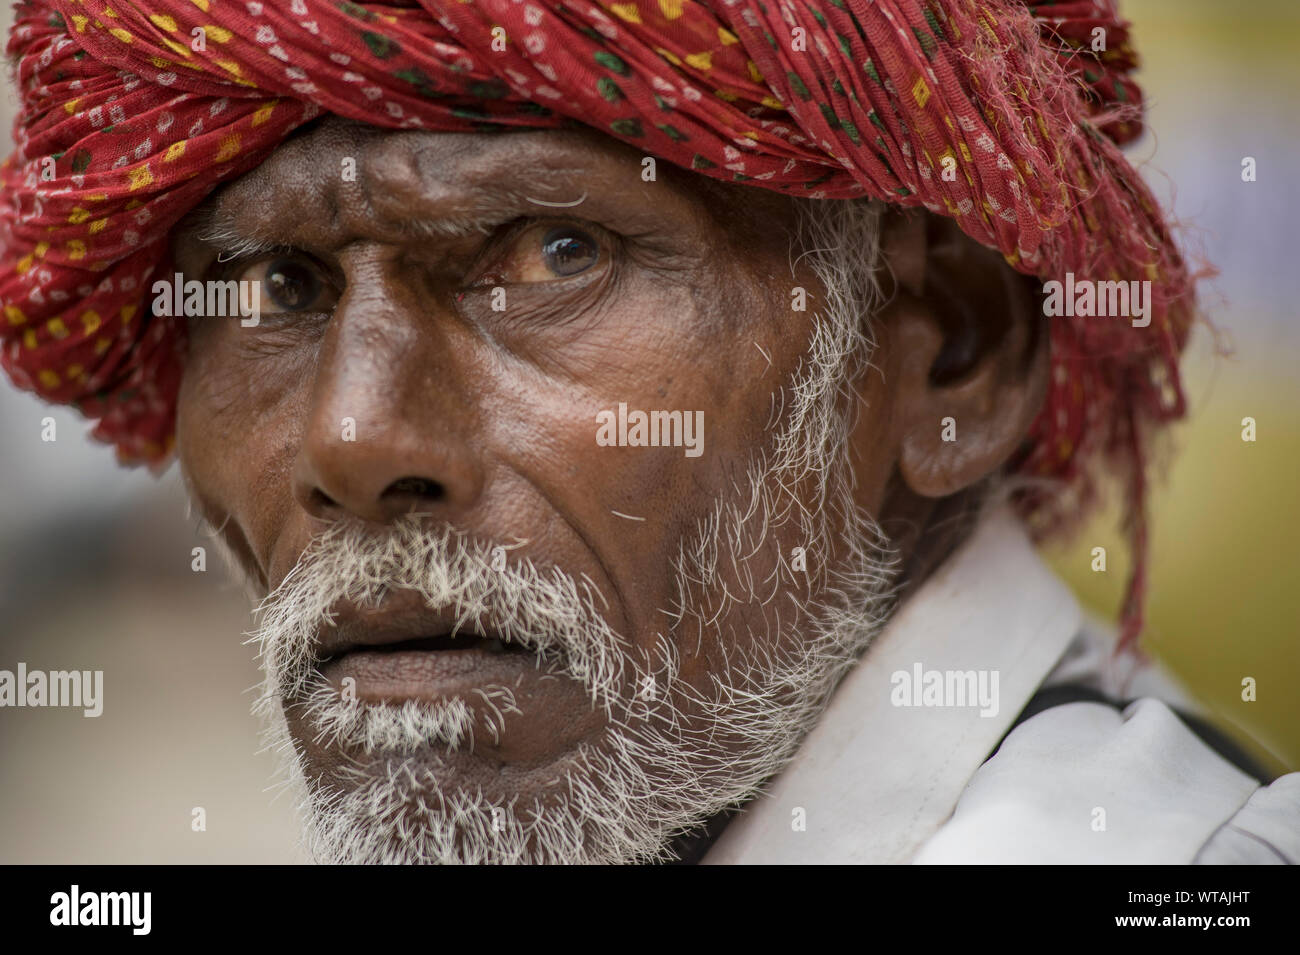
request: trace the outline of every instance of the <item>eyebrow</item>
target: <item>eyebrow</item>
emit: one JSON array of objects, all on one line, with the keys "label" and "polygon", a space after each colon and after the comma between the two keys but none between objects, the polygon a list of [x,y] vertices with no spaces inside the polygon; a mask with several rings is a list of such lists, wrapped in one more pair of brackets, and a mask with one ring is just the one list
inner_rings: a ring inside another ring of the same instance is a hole
[{"label": "eyebrow", "polygon": [[256,257],[284,249],[285,244],[251,237],[234,229],[233,225],[218,223],[227,218],[214,216],[215,222],[195,233],[195,237],[200,241],[218,249],[217,262],[227,262],[235,259]]},{"label": "eyebrow", "polygon": [[[571,209],[576,213],[589,194],[582,192],[578,201],[571,204],[541,200],[515,189],[498,187],[490,190],[492,210],[456,216],[443,215],[437,218],[403,218],[392,223],[399,233],[413,238],[462,238],[478,235],[491,235],[494,229],[519,217],[519,209],[535,207],[540,215],[552,210]],[[259,256],[285,250],[290,246],[281,241],[259,238],[236,227],[237,214],[214,204],[202,214],[201,223],[193,232],[196,239],[218,249],[220,261]]]},{"label": "eyebrow", "polygon": [[581,205],[590,197],[586,189],[580,192],[576,201],[554,194],[556,199],[544,198],[549,190],[566,185],[562,178],[566,175],[585,175],[589,170],[576,167],[557,167],[546,170],[548,176],[561,178],[561,182],[536,181],[533,193],[541,192],[541,197],[515,188],[515,184],[502,184],[498,181],[482,181],[474,184],[474,192],[484,211],[457,215],[442,215],[435,218],[413,218],[397,220],[394,224],[399,233],[420,238],[463,238],[475,235],[490,235],[495,228],[520,216],[521,210],[535,210],[538,215],[557,215],[567,211],[580,216]]},{"label": "eyebrow", "polygon": [[518,217],[516,210],[519,204],[518,199],[512,191],[497,191],[492,200],[501,207],[495,211],[486,211],[481,214],[470,214],[455,216],[441,216],[437,218],[402,218],[392,223],[400,234],[420,238],[462,238],[477,235],[490,235],[495,228]]},{"label": "eyebrow", "polygon": [[[565,216],[602,221],[608,217],[614,197],[593,193],[582,187],[580,178],[591,172],[589,165],[560,162],[548,168],[532,170],[526,189],[512,162],[479,179],[470,187],[476,201],[461,214],[443,214],[429,218],[414,216],[388,220],[390,227],[400,236],[419,239],[455,239],[490,235],[500,226],[531,214],[539,218]],[[280,238],[265,238],[257,235],[261,228],[243,230],[237,224],[239,217],[237,211],[222,209],[220,202],[213,202],[190,233],[195,239],[217,250],[218,260],[224,262],[288,251],[293,245]],[[584,214],[590,208],[601,210],[593,215]],[[674,184],[667,184],[670,191],[680,192]]]}]

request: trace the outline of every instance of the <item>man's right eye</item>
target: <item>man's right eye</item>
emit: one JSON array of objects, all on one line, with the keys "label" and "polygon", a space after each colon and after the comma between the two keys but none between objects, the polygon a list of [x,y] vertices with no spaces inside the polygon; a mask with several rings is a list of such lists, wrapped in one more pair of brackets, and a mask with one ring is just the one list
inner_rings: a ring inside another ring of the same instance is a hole
[{"label": "man's right eye", "polygon": [[315,261],[304,255],[287,254],[257,262],[241,270],[236,277],[240,281],[258,281],[260,290],[259,307],[262,314],[273,314],[299,312],[311,313],[330,312],[337,302],[338,296],[329,278]]}]

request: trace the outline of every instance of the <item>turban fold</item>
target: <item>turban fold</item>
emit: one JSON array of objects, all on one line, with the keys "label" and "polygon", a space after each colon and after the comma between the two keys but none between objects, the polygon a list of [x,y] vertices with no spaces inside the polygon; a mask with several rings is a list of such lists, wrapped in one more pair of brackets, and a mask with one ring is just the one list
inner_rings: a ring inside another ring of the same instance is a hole
[{"label": "turban fold", "polygon": [[947,216],[1022,272],[1041,278],[1151,282],[1150,325],[1136,328],[1125,318],[1053,318],[1050,331],[1052,375],[1047,401],[1013,467],[1023,474],[1054,479],[1074,497],[1029,488],[1021,503],[1041,529],[1078,510],[1092,495],[1096,461],[1123,472],[1130,484],[1130,529],[1139,557],[1124,613],[1128,637],[1141,625],[1145,429],[1184,414],[1177,362],[1194,314],[1192,282],[1150,192],[1117,147],[1141,132],[1140,92],[1127,74],[1137,62],[1111,0],[707,0],[417,0],[366,3],[289,0],[31,0],[18,6],[9,48],[22,101],[14,153],[0,168],[0,361],[17,384],[97,418],[94,436],[115,445],[122,460],[161,466],[170,458],[185,320],[149,312],[151,276],[169,276],[167,232],[218,185],[258,166],[293,129],[326,112],[386,128],[463,131],[584,124],[703,176],[829,201],[866,196]]}]

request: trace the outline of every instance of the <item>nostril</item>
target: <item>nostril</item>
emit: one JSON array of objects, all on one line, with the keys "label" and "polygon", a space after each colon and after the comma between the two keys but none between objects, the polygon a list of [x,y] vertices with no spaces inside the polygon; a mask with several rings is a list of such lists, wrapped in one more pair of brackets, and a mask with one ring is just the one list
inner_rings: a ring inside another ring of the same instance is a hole
[{"label": "nostril", "polygon": [[308,509],[316,513],[321,513],[332,508],[336,507],[336,502],[328,495],[318,488],[312,488],[309,494]]},{"label": "nostril", "polygon": [[444,495],[445,491],[443,485],[436,481],[419,477],[405,477],[392,482],[383,493],[384,498],[393,496],[426,498],[432,500],[440,500]]}]

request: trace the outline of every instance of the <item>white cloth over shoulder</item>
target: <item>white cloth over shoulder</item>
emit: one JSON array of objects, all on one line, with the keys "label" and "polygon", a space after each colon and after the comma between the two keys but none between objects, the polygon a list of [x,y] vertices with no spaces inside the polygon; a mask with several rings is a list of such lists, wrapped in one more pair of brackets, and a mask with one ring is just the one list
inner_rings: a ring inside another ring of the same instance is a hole
[{"label": "white cloth over shoulder", "polygon": [[1201,850],[1194,861],[1199,864],[1300,864],[1300,773],[1291,773],[1276,780],[1269,786],[1257,789],[1242,809],[1221,826]]},{"label": "white cloth over shoulder", "polygon": [[998,752],[974,774],[949,822],[921,849],[916,863],[1191,863],[1200,849],[1247,801],[1260,785],[1207,747],[1164,702],[1144,697],[1121,711],[1103,704],[1081,702],[1052,707],[1021,724],[1007,738]]},{"label": "white cloth over shoulder", "polygon": [[[709,863],[1295,863],[1300,856],[1300,772],[1264,786],[1210,749],[1170,707],[1203,716],[1173,680],[1155,666],[1117,673],[1111,636],[1084,617],[1072,594],[1041,561],[1015,516],[1003,509],[986,516],[973,536],[908,599],[840,686],[827,710],[784,772],[731,822],[702,861]],[[891,684],[900,672],[997,673],[997,707],[902,705]],[[1048,708],[1015,727],[992,758],[985,761],[1033,696],[1045,687],[1085,686],[1113,700],[1134,700],[1122,710],[1099,702],[1074,702]]]}]

